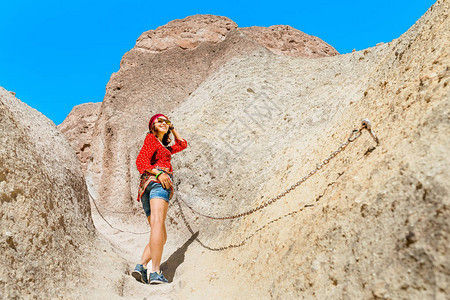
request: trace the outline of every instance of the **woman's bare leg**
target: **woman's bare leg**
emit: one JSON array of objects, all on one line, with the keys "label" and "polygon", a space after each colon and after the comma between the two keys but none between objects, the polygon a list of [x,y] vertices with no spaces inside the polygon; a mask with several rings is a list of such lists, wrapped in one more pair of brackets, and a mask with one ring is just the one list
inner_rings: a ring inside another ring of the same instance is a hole
[{"label": "woman's bare leg", "polygon": [[[141,264],[145,266],[148,264],[151,259],[151,253],[150,246],[150,242],[145,246],[141,259],[140,264]],[[150,217],[149,215],[148,219],[149,225],[150,223]]]},{"label": "woman's bare leg", "polygon": [[150,247],[152,263],[152,272],[160,272],[160,266],[163,249],[167,236],[165,228],[165,220],[168,208],[168,203],[164,199],[158,198],[151,198],[150,201],[151,212],[150,221],[151,230],[150,239]]},{"label": "woman's bare leg", "polygon": [[[148,264],[151,259],[150,238],[149,240],[149,243],[145,246],[141,259],[140,264],[144,265],[145,266]],[[167,234],[165,224],[164,225],[164,237],[163,244],[165,244],[167,239]],[[148,219],[149,225],[150,223],[150,219],[151,217],[149,215]]]},{"label": "woman's bare leg", "polygon": [[165,224],[164,225],[164,240],[163,242],[164,246],[167,240],[167,234]]}]

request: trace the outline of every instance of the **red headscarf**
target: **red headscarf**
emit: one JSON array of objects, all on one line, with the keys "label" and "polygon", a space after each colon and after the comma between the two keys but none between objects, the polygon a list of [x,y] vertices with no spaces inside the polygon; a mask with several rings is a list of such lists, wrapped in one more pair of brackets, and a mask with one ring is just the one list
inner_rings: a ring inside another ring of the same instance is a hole
[{"label": "red headscarf", "polygon": [[162,114],[156,114],[152,116],[149,122],[149,129],[151,132],[151,128],[153,123],[158,117],[162,116],[166,118],[166,119],[170,119],[168,117]]}]

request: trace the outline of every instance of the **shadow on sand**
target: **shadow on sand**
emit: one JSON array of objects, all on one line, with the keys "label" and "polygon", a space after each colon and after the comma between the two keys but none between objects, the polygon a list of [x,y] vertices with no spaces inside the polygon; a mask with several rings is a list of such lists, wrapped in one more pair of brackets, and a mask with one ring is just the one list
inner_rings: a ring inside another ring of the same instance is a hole
[{"label": "shadow on sand", "polygon": [[198,231],[195,233],[178,249],[163,263],[161,264],[160,269],[164,272],[164,276],[166,277],[169,282],[172,282],[174,277],[175,272],[179,265],[180,265],[184,262],[185,256],[185,252],[186,252],[189,245],[198,237],[199,233]]}]

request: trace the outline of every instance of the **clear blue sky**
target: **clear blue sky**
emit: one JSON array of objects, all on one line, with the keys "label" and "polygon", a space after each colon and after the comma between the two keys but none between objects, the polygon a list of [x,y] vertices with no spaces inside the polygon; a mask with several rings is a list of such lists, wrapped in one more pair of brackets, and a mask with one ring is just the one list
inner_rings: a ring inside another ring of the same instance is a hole
[{"label": "clear blue sky", "polygon": [[53,120],[56,124],[60,124],[75,105],[88,102],[98,102],[103,100],[106,85],[112,73],[117,72],[123,54],[131,49],[142,32],[156,28],[172,20],[196,14],[211,14],[229,17],[241,27],[255,26],[289,25],[306,33],[320,38],[331,45],[342,54],[371,47],[380,42],[388,42],[406,32],[427,10],[436,1],[418,0],[338,1],[334,0],[249,2],[241,1],[145,1],[121,0],[97,1],[93,0],[61,1],[41,0],[37,1],[9,0],[0,0],[0,86],[15,92],[17,97]]}]

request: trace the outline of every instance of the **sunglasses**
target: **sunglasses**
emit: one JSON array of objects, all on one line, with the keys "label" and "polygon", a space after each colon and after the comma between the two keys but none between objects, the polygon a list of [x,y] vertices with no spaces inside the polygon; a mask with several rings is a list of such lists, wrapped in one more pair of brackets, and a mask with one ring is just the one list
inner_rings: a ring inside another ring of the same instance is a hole
[{"label": "sunglasses", "polygon": [[157,118],[157,122],[161,123],[164,122],[168,125],[172,124],[171,123],[169,120],[161,118]]}]

